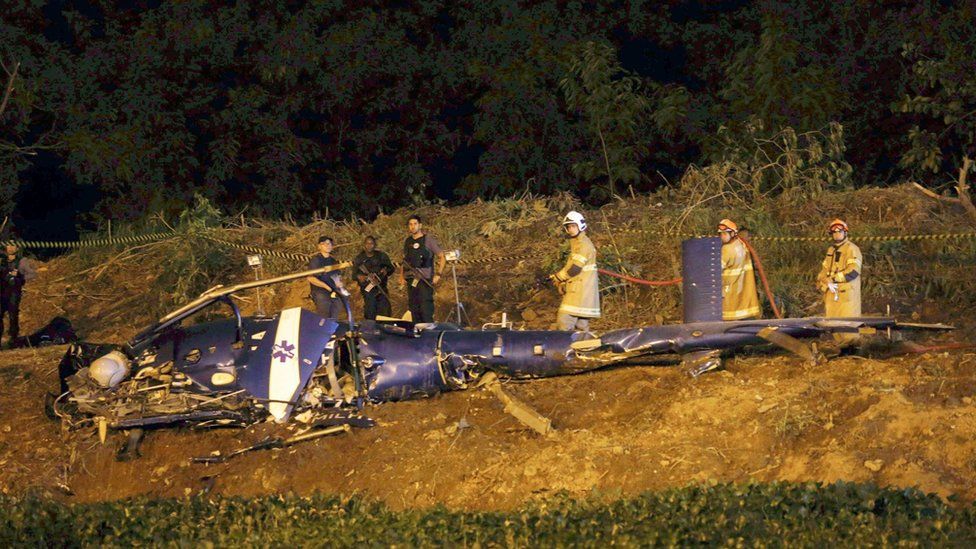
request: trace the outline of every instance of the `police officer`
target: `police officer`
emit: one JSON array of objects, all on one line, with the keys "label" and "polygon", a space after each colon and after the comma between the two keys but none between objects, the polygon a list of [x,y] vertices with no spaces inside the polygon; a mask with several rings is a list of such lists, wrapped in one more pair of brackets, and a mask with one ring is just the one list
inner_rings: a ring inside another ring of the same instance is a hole
[{"label": "police officer", "polygon": [[[825,306],[825,317],[859,317],[861,313],[861,286],[863,259],[859,248],[848,239],[849,227],[842,219],[834,219],[827,227],[833,243],[828,248],[816,281],[818,290],[822,293]],[[858,335],[850,333],[835,334],[834,338],[843,349],[858,343]]]},{"label": "police officer", "polygon": [[5,248],[5,253],[0,263],[0,336],[2,336],[4,315],[9,315],[10,324],[9,333],[11,342],[19,336],[19,307],[21,302],[23,286],[27,282],[32,280],[36,277],[36,273],[29,259],[22,257],[16,245],[8,244]]},{"label": "police officer", "polygon": [[562,225],[570,241],[570,254],[563,269],[550,277],[563,293],[563,297],[557,316],[557,323],[560,330],[577,330],[588,331],[590,318],[600,318],[599,283],[595,247],[585,233],[587,227],[584,217],[579,212],[571,211],[564,217]]},{"label": "police officer", "polygon": [[388,296],[387,282],[390,275],[395,271],[388,254],[376,249],[376,239],[372,236],[365,236],[363,243],[363,251],[354,258],[353,269],[363,297],[364,309],[364,318],[374,320],[377,315],[390,317],[391,313],[391,306]]},{"label": "police officer", "polygon": [[[311,296],[316,308],[316,313],[322,317],[331,318],[340,318],[344,309],[340,296],[349,296],[348,292],[343,286],[339,270],[306,277],[310,285]],[[335,265],[339,263],[331,254],[334,247],[334,240],[328,236],[323,236],[318,239],[318,253],[311,258],[308,266],[309,270]]]},{"label": "police officer", "polygon": [[743,241],[739,238],[737,224],[728,219],[723,219],[718,225],[718,230],[723,243],[721,255],[722,267],[723,321],[740,320],[761,318],[761,312],[751,256]]},{"label": "police officer", "polygon": [[408,218],[407,228],[409,234],[405,240],[403,249],[404,260],[400,270],[400,284],[407,287],[409,309],[415,323],[434,322],[434,288],[439,283],[446,261],[445,255],[434,237],[423,232],[423,225],[420,216],[413,215]]}]

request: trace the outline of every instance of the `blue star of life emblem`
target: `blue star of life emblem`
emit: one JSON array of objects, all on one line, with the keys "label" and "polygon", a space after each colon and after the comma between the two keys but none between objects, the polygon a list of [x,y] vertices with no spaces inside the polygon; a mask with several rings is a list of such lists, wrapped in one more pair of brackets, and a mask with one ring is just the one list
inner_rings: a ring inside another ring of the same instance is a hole
[{"label": "blue star of life emblem", "polygon": [[282,363],[294,357],[294,353],[295,345],[287,343],[287,340],[282,340],[282,343],[273,345],[273,351],[272,358],[279,358]]}]

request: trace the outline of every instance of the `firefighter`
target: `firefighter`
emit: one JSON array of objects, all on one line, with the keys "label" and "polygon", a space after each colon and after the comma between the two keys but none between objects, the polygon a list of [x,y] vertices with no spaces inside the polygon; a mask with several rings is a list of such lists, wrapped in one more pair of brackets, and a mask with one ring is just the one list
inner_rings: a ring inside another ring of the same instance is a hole
[{"label": "firefighter", "polygon": [[376,249],[376,239],[372,236],[365,236],[363,243],[363,251],[353,259],[353,269],[363,297],[364,311],[364,318],[374,320],[378,315],[389,317],[391,313],[391,306],[388,296],[387,282],[390,275],[395,271],[388,254]]},{"label": "firefighter", "polygon": [[562,225],[570,241],[570,254],[564,268],[550,277],[563,294],[562,301],[557,316],[557,322],[559,330],[576,330],[587,331],[589,327],[589,319],[601,317],[599,291],[599,285],[595,247],[585,233],[587,226],[583,215],[575,211],[570,211],[563,219]]},{"label": "firefighter", "polygon": [[[329,272],[307,277],[310,287],[311,297],[315,305],[317,315],[328,318],[339,318],[344,309],[341,297],[349,295],[342,282],[339,271]],[[313,255],[309,262],[308,269],[310,270],[335,265],[339,263],[331,254],[334,247],[334,240],[328,236],[323,236],[318,239],[318,253]]]},{"label": "firefighter", "polygon": [[753,268],[753,263],[749,251],[744,243],[739,237],[737,224],[728,219],[722,219],[718,225],[718,230],[723,244],[721,253],[722,267],[722,293],[723,321],[737,320],[756,319],[761,317],[761,311]]},{"label": "firefighter", "polygon": [[[849,227],[842,219],[834,219],[827,228],[833,242],[828,248],[819,274],[816,280],[817,288],[823,295],[826,317],[859,317],[861,313],[861,285],[863,261],[860,249],[848,239]],[[842,348],[849,348],[858,342],[858,334],[845,333],[833,335]]]},{"label": "firefighter", "polygon": [[19,337],[19,307],[21,302],[23,287],[25,283],[32,280],[37,276],[30,259],[22,257],[17,246],[12,244],[6,244],[5,253],[0,262],[0,337],[3,332],[3,319],[5,315],[9,315],[10,323],[9,327],[10,343]]},{"label": "firefighter", "polygon": [[408,305],[414,323],[427,323],[434,322],[434,289],[439,282],[446,263],[446,258],[436,239],[432,235],[424,234],[421,216],[413,215],[408,218],[407,228],[409,233],[404,242],[404,260],[400,270],[400,286],[407,285]]}]

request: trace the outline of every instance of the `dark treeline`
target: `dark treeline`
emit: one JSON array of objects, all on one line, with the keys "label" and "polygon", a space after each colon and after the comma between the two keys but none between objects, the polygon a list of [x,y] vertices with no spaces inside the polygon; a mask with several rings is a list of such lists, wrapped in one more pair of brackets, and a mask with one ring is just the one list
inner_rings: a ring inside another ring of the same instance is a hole
[{"label": "dark treeline", "polygon": [[0,199],[4,216],[30,197],[17,191],[26,179],[58,178],[99,191],[89,219],[130,218],[178,210],[197,192],[231,212],[247,207],[253,215],[309,217],[314,213],[367,216],[421,199],[454,199],[569,190],[598,201],[613,192],[652,190],[677,178],[687,166],[756,157],[764,142],[787,128],[796,136],[821,131],[831,152],[824,155],[840,185],[885,184],[914,177],[934,187],[943,186],[972,146],[976,109],[974,3],[927,0],[671,1],[517,2],[513,0],[384,2],[366,1],[50,1],[11,0],[0,17],[0,53],[11,92],[0,113]]}]

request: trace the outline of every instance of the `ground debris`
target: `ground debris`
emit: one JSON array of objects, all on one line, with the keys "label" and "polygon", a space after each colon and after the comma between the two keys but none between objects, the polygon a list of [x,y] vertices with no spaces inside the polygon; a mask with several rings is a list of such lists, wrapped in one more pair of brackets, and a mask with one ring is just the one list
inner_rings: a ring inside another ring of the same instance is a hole
[{"label": "ground debris", "polygon": [[864,461],[863,465],[868,469],[874,472],[879,472],[882,468],[884,464],[883,460],[879,459],[869,460]]}]

